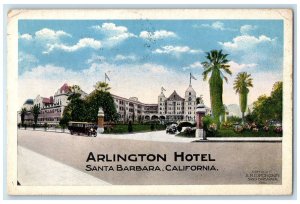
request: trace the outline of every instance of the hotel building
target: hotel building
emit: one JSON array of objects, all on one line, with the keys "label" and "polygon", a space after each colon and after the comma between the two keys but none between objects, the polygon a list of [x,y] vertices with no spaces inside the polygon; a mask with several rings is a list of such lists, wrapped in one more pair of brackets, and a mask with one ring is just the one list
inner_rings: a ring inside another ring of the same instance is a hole
[{"label": "hotel building", "polygon": [[[126,98],[112,94],[115,104],[116,109],[120,116],[119,120],[120,122],[137,121],[147,121],[151,120],[170,121],[195,121],[196,99],[196,93],[191,84],[190,84],[185,92],[184,97],[182,97],[174,90],[167,98],[162,91],[158,96],[157,104],[149,104],[141,102],[135,97]],[[68,97],[70,94],[70,86],[69,87],[66,83],[55,92],[54,96],[46,97],[42,97],[39,95],[34,99],[27,99],[22,108],[26,108],[28,112],[25,116],[25,123],[29,124],[33,124],[33,116],[30,110],[35,105],[39,105],[41,112],[38,118],[38,124],[58,125],[63,113],[64,109],[68,104]],[[81,93],[83,98],[88,95],[82,91]],[[19,112],[18,123],[21,123],[20,114]],[[206,108],[208,114],[210,114],[210,109]]]}]

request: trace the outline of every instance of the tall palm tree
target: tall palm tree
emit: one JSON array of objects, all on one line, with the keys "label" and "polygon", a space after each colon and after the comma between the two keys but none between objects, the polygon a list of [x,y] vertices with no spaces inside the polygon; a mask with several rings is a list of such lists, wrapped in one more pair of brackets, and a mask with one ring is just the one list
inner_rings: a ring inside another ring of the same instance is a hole
[{"label": "tall palm tree", "polygon": [[24,126],[24,122],[26,113],[27,113],[27,109],[26,108],[22,108],[20,112],[21,118],[21,122],[22,126]]},{"label": "tall palm tree", "polygon": [[223,109],[223,102],[222,98],[223,92],[223,78],[227,83],[228,79],[223,72],[227,73],[227,74],[231,75],[233,73],[229,70],[230,65],[228,65],[229,60],[227,58],[228,54],[224,54],[221,50],[210,50],[212,51],[206,53],[206,57],[207,61],[202,62],[204,69],[203,73],[202,73],[204,82],[206,80],[209,74],[210,74],[209,83],[210,92],[210,96],[212,112],[213,117],[218,121],[218,127],[220,122],[219,120],[220,116],[224,110]]},{"label": "tall palm tree", "polygon": [[241,72],[240,74],[239,72],[234,82],[234,87],[233,87],[237,94],[238,92],[239,96],[239,99],[240,109],[242,113],[242,120],[244,124],[244,115],[246,111],[247,105],[247,98],[249,91],[249,87],[253,87],[253,79],[251,78],[251,74],[249,74],[246,72]]},{"label": "tall palm tree", "polygon": [[104,91],[105,92],[111,89],[112,88],[110,88],[108,83],[99,81],[99,82],[96,83],[94,87],[95,87],[96,90],[100,91]]},{"label": "tall palm tree", "polygon": [[32,115],[33,113],[34,120],[34,124],[37,125],[38,115],[39,117],[40,111],[40,107],[38,105],[34,105],[31,109]]}]

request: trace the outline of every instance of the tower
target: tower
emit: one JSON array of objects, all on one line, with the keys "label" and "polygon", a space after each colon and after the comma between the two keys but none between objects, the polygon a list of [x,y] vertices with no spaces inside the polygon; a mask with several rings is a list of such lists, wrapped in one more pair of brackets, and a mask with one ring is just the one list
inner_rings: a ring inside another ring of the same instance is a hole
[{"label": "tower", "polygon": [[184,116],[184,120],[189,121],[195,121],[196,102],[196,93],[194,89],[193,90],[191,83],[185,92],[185,103]]},{"label": "tower", "polygon": [[158,97],[158,111],[159,115],[163,115],[166,114],[166,103],[165,105],[166,101],[166,98],[163,92],[166,90],[162,87],[161,88],[161,92],[159,96]]}]

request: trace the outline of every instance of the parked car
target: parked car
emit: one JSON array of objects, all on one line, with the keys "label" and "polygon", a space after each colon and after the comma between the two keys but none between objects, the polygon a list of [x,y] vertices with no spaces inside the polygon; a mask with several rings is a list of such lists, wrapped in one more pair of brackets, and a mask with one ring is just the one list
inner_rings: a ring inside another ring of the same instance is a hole
[{"label": "parked car", "polygon": [[172,125],[167,126],[166,131],[166,133],[175,134],[177,131],[177,126],[179,125],[175,124],[170,124]]},{"label": "parked car", "polygon": [[80,122],[70,121],[68,124],[68,128],[70,132],[71,135],[76,134],[81,135],[79,134],[84,134],[89,136],[96,137],[97,135],[97,125],[93,123],[84,122]]}]

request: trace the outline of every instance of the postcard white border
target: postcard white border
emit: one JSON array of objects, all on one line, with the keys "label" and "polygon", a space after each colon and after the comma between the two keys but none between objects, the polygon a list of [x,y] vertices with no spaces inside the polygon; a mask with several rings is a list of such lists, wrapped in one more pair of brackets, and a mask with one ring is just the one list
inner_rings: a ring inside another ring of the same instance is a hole
[{"label": "postcard white border", "polygon": [[[292,89],[293,83],[293,13],[291,9],[49,9],[27,10],[12,10],[8,13],[7,44],[8,51],[7,60],[7,96],[7,131],[8,135],[7,142],[7,181],[8,193],[11,195],[290,195],[292,192],[292,152],[293,120],[292,115],[293,111],[292,107],[293,97]],[[282,185],[192,185],[130,185],[96,186],[17,186],[17,114],[18,108],[17,103],[18,91],[18,20],[21,19],[82,19],[171,19],[274,19],[283,20],[284,24],[284,49],[283,88],[283,128],[282,153]]]}]

